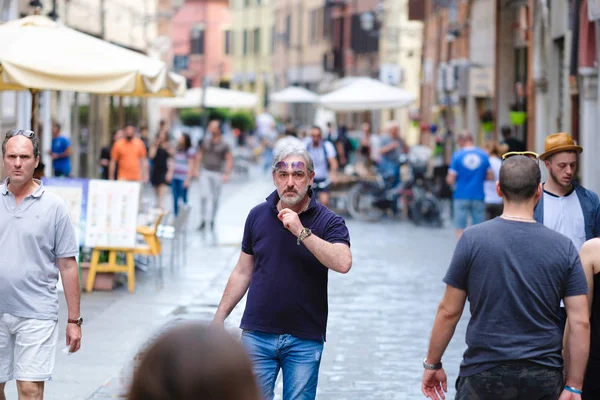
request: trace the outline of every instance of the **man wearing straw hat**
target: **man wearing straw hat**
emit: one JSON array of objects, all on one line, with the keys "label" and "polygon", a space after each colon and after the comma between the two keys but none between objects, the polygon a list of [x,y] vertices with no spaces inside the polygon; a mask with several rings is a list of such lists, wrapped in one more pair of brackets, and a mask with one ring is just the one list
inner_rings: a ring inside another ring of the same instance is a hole
[{"label": "man wearing straw hat", "polygon": [[571,136],[567,133],[557,133],[548,136],[545,141],[545,152],[538,157],[544,162],[549,174],[548,180],[544,184],[543,195],[536,207],[534,217],[537,221],[571,239],[578,251],[586,240],[600,236],[600,202],[597,194],[583,187],[575,180],[578,164],[578,157],[584,149],[575,143]]}]

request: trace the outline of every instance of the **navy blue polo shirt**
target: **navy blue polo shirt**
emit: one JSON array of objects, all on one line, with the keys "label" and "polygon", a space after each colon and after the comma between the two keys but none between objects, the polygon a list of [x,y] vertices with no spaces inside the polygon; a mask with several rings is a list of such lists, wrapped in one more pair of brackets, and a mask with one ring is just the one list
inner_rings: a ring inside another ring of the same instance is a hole
[{"label": "navy blue polo shirt", "polygon": [[[276,334],[288,334],[301,338],[319,340],[325,340],[328,311],[328,270],[303,244],[297,245],[297,237],[287,230],[278,218],[277,204],[280,198],[275,190],[265,201],[251,210],[246,221],[242,244],[242,252],[254,256],[254,268],[247,298],[246,306],[240,327],[241,329]],[[298,216],[304,227],[308,227],[314,235],[331,243],[351,244],[348,230],[343,219],[316,201],[316,197],[312,195],[309,207]]]}]

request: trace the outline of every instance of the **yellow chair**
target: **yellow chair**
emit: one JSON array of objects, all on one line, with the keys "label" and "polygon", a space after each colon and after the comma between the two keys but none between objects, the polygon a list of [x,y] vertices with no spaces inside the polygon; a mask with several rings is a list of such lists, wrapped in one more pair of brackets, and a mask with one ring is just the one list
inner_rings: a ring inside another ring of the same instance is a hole
[{"label": "yellow chair", "polygon": [[137,233],[143,236],[146,245],[136,246],[134,253],[139,255],[153,257],[156,261],[156,257],[159,257],[159,264],[157,267],[157,277],[162,283],[162,262],[161,253],[162,249],[160,240],[158,236],[159,227],[163,219],[168,213],[161,211],[157,216],[153,226],[138,226],[136,230]]},{"label": "yellow chair", "polygon": [[[92,252],[88,277],[86,287],[86,292],[92,292],[97,273],[115,273],[122,272],[127,273],[128,285],[129,292],[133,293],[135,290],[135,268],[134,255],[137,254],[156,257],[160,255],[161,249],[160,241],[157,236],[158,227],[166,213],[163,212],[158,215],[153,226],[138,226],[136,231],[144,237],[146,244],[132,248],[120,247],[95,247]],[[100,264],[99,261],[101,251],[109,251],[108,262]],[[126,257],[126,265],[117,264],[117,253],[125,253]]]}]

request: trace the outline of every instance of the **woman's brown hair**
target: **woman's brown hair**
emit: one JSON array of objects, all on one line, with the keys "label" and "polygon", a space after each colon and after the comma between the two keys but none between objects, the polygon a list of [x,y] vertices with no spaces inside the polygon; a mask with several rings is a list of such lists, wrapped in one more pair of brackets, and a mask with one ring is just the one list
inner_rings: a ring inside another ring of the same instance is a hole
[{"label": "woman's brown hair", "polygon": [[198,323],[187,323],[170,330],[164,334],[146,350],[135,373],[127,399],[132,400],[257,400],[261,399],[252,370],[250,361],[241,343],[224,330],[211,327]]}]

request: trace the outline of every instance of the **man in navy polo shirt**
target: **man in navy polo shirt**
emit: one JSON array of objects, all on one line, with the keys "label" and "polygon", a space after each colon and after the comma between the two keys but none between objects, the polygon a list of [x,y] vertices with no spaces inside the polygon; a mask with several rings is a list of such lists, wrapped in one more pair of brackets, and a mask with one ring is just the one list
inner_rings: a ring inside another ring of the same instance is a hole
[{"label": "man in navy polo shirt", "polygon": [[251,210],[246,221],[240,258],[228,282],[222,299],[214,318],[214,323],[222,327],[226,319],[248,290],[246,306],[240,327],[243,331],[242,340],[250,353],[259,384],[266,399],[273,400],[275,382],[280,369],[283,370],[283,400],[315,399],[321,356],[325,339],[328,309],[327,288],[329,269],[341,273],[348,273],[352,264],[349,233],[343,219],[316,201],[309,186],[314,182],[314,163],[304,148],[288,147],[276,155],[272,169],[272,178],[277,189],[262,203]]}]

